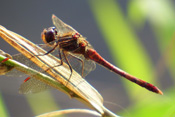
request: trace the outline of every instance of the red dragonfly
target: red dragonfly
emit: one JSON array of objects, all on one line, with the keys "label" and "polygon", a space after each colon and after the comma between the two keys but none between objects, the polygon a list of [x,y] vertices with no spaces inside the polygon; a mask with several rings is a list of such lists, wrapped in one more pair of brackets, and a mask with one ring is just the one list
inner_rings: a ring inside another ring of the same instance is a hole
[{"label": "red dragonfly", "polygon": [[[41,45],[41,47],[49,51],[43,55],[46,55],[52,52],[53,52],[53,54],[59,57],[61,61],[60,66],[64,62],[66,62],[69,66],[72,74],[72,68],[84,77],[89,74],[92,70],[94,70],[96,66],[95,62],[112,71],[133,82],[151,91],[156,93],[163,94],[158,88],[151,84],[147,82],[137,78],[129,74],[113,65],[100,56],[83,36],[70,26],[66,24],[54,15],[52,16],[53,24],[56,26],[46,29],[45,28],[41,35],[43,40],[46,45]],[[23,93],[33,93],[42,91],[49,88],[49,86],[33,78],[27,78],[21,86],[20,88],[20,92]],[[14,59],[22,63],[23,63],[32,68],[42,71],[41,68],[38,67],[33,63],[21,54],[18,54],[13,56]],[[7,73],[7,75],[18,76],[23,76],[24,74],[14,70],[11,72]]]},{"label": "red dragonfly", "polygon": [[80,61],[82,65],[80,66],[73,65],[73,69],[74,69],[77,71],[81,71],[81,75],[84,77],[85,76],[91,71],[96,68],[95,67],[94,61],[95,62],[110,70],[117,74],[118,74],[124,78],[125,78],[151,91],[159,94],[163,94],[157,87],[143,80],[137,78],[129,74],[124,71],[113,65],[107,61],[96,52],[96,51],[86,39],[85,37],[84,37],[74,29],[70,26],[65,23],[57,17],[54,14],[52,17],[53,24],[54,24],[56,28],[52,27],[45,29],[44,30],[42,33],[42,38],[44,42],[45,43],[49,46],[53,48],[52,49],[48,51],[45,55],[50,53],[56,50],[56,48],[60,48],[59,49],[58,51],[61,62],[60,64],[64,63],[63,62],[63,57],[64,59],[64,60],[69,66],[72,73],[72,64],[75,64],[71,62],[70,63],[70,58],[75,58],[79,61]]}]

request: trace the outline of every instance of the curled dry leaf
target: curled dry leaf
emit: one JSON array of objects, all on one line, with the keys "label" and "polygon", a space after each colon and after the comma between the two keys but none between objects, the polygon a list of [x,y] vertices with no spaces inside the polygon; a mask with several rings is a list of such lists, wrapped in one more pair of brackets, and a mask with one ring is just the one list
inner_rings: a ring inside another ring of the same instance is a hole
[{"label": "curled dry leaf", "polygon": [[67,94],[71,97],[75,98],[83,102],[89,106],[94,109],[103,116],[117,116],[103,106],[103,99],[102,97],[95,88],[94,88],[80,76],[77,72],[73,70],[71,78],[70,77],[70,70],[69,66],[65,63],[62,65],[57,64],[60,63],[60,59],[59,59],[51,54],[46,55],[42,56],[35,56],[38,55],[44,54],[47,52],[23,37],[13,32],[8,30],[2,26],[0,26],[0,36],[7,42],[25,56],[49,74],[52,78],[48,79],[47,78],[49,77],[39,77],[35,75],[41,74],[43,73],[39,73],[35,74],[32,70],[31,74],[23,70],[25,69],[20,69],[20,67],[14,67],[17,69],[35,78],[40,81],[45,83],[50,86],[62,91]]}]

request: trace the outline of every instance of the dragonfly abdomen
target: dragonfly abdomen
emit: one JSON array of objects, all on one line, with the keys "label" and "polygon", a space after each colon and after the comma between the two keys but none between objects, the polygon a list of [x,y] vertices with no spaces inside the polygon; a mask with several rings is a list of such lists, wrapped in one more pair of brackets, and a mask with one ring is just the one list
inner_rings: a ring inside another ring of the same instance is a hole
[{"label": "dragonfly abdomen", "polygon": [[142,87],[143,87],[151,91],[156,93],[163,94],[157,87],[143,80],[137,78],[129,74],[115,66],[110,63],[103,58],[93,49],[88,49],[86,53],[87,57],[88,58],[92,60],[106,68],[109,69],[109,70],[114,72],[127,79],[141,86]]}]

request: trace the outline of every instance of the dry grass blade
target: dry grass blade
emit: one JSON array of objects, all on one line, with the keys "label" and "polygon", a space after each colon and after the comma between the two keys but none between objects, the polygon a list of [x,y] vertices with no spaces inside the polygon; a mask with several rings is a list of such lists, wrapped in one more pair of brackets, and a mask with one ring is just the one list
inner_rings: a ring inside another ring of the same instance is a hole
[{"label": "dry grass blade", "polygon": [[[70,81],[69,78],[70,74],[70,70],[67,64],[63,63],[65,64],[59,66],[60,60],[54,56],[51,55],[51,54],[43,56],[34,56],[44,54],[46,53],[46,51],[37,46],[23,37],[13,32],[8,30],[5,28],[1,26],[0,27],[0,36],[11,45],[25,56],[44,70],[49,74],[55,79],[55,81],[59,82],[63,87],[64,89],[65,87],[69,90],[68,91],[64,90],[64,92],[68,94],[68,95],[77,99],[84,102],[85,103],[89,106],[94,109],[98,112],[103,116],[118,116],[111,112],[103,106],[103,99],[99,93],[89,84],[80,76],[77,72],[73,71]],[[48,82],[47,83],[49,85],[53,87],[56,88],[56,87]],[[44,80],[39,78],[37,79],[42,81],[46,83]],[[60,88],[57,88],[58,89],[60,90]],[[69,79],[69,83],[68,81]]]},{"label": "dry grass blade", "polygon": [[43,114],[36,117],[51,117],[63,115],[67,114],[78,113],[82,113],[87,114],[85,113],[89,114],[93,114],[92,115],[101,117],[101,115],[95,111],[90,110],[86,109],[68,109],[64,110],[61,110],[48,113]]}]

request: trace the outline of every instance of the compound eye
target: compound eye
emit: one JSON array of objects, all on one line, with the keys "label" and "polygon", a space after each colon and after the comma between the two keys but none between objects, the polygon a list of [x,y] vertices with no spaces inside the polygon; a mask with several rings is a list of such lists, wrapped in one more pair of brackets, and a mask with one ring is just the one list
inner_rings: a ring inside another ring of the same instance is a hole
[{"label": "compound eye", "polygon": [[47,29],[44,29],[41,35],[41,37],[44,42],[44,43],[49,44],[50,43],[51,45],[50,41],[51,42],[55,41],[55,37],[57,33],[56,29],[54,28],[56,27],[51,27]]}]

